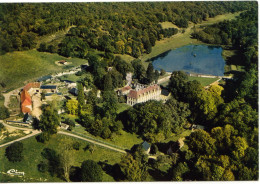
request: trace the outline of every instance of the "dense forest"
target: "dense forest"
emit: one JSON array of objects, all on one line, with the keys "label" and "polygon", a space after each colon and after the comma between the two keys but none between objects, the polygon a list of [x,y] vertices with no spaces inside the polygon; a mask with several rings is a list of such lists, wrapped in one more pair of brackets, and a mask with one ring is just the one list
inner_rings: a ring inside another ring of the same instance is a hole
[{"label": "dense forest", "polygon": [[[136,145],[114,165],[99,163],[104,171],[111,174],[116,181],[148,181],[148,175],[152,176],[154,181],[213,181],[258,180],[259,176],[258,155],[258,61],[258,8],[254,2],[157,2],[155,3],[61,3],[29,4],[0,4],[0,11],[0,46],[1,54],[17,50],[21,51],[36,48],[41,52],[54,52],[67,57],[80,57],[88,60],[89,66],[83,71],[76,74],[86,76],[77,84],[78,94],[77,99],[67,100],[64,104],[66,113],[78,117],[72,121],[66,118],[65,122],[72,130],[76,122],[83,126],[90,134],[106,139],[111,139],[120,134],[121,130],[137,135],[144,140],[151,143],[151,155],[155,154],[159,151],[166,154],[158,156],[157,160],[150,159],[143,152],[140,145]],[[124,86],[127,72],[132,72],[134,81],[144,84],[149,84],[157,80],[165,71],[154,70],[153,65],[149,64],[146,70],[139,57],[144,53],[150,53],[156,41],[175,34],[180,30],[174,28],[163,29],[160,23],[167,21],[172,22],[180,28],[186,28],[190,22],[195,24],[221,13],[243,11],[235,20],[222,22],[204,27],[194,27],[192,37],[208,44],[221,45],[227,49],[237,50],[240,55],[236,61],[246,69],[242,72],[235,72],[233,79],[227,80],[220,85],[212,85],[206,89],[197,81],[189,81],[186,73],[181,71],[172,72],[169,83],[165,88],[171,92],[172,98],[165,102],[159,101],[150,101],[136,105],[118,113],[118,103],[125,103],[125,99],[116,95],[115,89]],[[42,130],[43,133],[37,136],[38,142],[45,142],[49,140],[52,134],[56,134],[60,118],[55,108],[51,105],[44,108],[40,121],[34,121],[34,128]],[[165,142],[172,134],[177,135],[190,128],[193,124],[202,125],[206,128],[194,131],[184,141],[187,146],[185,150],[178,149],[168,156],[163,146],[170,143]],[[38,44],[39,37],[52,34],[56,32],[70,28],[67,34],[59,44],[55,45],[44,43]],[[129,63],[113,54],[127,54],[137,58]],[[82,163],[82,170],[88,170],[87,165],[96,165],[88,161]],[[94,49],[103,51],[101,55],[89,51]],[[160,169],[163,164],[171,165],[167,170]],[[9,115],[7,110],[2,110],[1,116]],[[97,90],[101,90],[101,97],[97,99]],[[90,91],[84,95],[84,87]],[[98,165],[97,173],[102,172]]]},{"label": "dense forest", "polygon": [[143,53],[150,53],[155,41],[175,34],[179,31],[176,28],[162,29],[160,22],[168,21],[174,23],[180,28],[187,27],[189,21],[194,23],[198,23],[210,17],[229,12],[234,12],[244,10],[250,6],[249,2],[181,2],[167,3],[163,2],[151,3],[145,3],[51,3],[35,4],[31,3],[11,4],[0,4],[0,20],[1,24],[0,47],[1,53],[17,50],[25,50],[35,48],[38,36],[47,35],[52,34],[60,30],[64,30],[72,26],[77,26],[71,29],[60,45],[47,45],[43,42],[39,50],[43,51],[56,52],[64,56],[75,56],[84,58],[90,48],[113,53],[128,54],[135,57],[139,57]]}]

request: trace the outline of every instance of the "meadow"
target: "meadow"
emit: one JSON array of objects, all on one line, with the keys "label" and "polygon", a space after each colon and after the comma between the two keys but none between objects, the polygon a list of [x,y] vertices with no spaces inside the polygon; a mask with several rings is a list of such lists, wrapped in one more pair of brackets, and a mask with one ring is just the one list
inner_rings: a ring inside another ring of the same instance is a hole
[{"label": "meadow", "polygon": [[[21,87],[25,84],[29,82],[34,81],[40,77],[45,75],[49,75],[78,65],[86,63],[87,61],[82,59],[76,58],[66,58],[57,54],[53,54],[44,52],[39,52],[35,50],[30,50],[26,51],[16,51],[4,54],[0,56],[0,69],[1,67],[0,76],[0,82],[4,83],[7,86],[2,90],[9,91]],[[59,66],[54,63],[59,60],[66,60],[72,63],[71,65],[63,66]]]},{"label": "meadow", "polygon": [[[23,154],[24,158],[21,162],[17,162],[13,163],[8,161],[4,154],[5,154],[5,148],[7,147],[0,148],[0,181],[3,182],[22,182],[20,181],[27,182],[64,182],[61,178],[55,176],[51,176],[49,172],[45,172],[43,173],[38,171],[37,165],[42,161],[47,160],[42,157],[41,153],[44,148],[49,148],[58,151],[57,143],[59,143],[65,136],[57,134],[53,136],[47,143],[43,144],[36,141],[35,137],[30,138],[22,141],[24,148]],[[86,151],[85,152],[83,148],[87,145],[88,142],[77,139],[69,138],[80,143],[80,149],[76,153],[74,157],[75,158],[73,166],[80,167],[83,161],[89,159],[99,162],[100,161],[112,165],[119,162],[121,157],[123,154],[103,148],[96,146],[93,153]],[[24,177],[13,176],[12,178],[5,173],[10,169],[15,169],[21,172],[25,172]],[[104,171],[103,176],[103,181],[109,182],[110,181],[114,181],[113,177],[109,176]]]}]

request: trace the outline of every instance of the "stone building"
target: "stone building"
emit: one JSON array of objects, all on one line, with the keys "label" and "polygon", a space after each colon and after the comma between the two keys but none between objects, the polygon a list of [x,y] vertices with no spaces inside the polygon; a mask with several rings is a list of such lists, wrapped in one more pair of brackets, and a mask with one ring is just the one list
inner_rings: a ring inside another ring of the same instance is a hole
[{"label": "stone building", "polygon": [[156,84],[150,86],[142,88],[137,88],[133,90],[130,90],[129,94],[127,96],[127,104],[131,105],[132,106],[138,103],[147,102],[145,101],[154,100],[160,100],[161,90],[160,86],[159,86]]}]

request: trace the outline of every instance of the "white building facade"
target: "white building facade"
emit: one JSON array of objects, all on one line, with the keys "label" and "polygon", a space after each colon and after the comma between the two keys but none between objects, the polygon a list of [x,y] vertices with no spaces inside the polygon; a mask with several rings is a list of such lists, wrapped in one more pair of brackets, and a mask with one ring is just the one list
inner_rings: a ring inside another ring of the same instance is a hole
[{"label": "white building facade", "polygon": [[127,104],[132,106],[138,103],[147,102],[145,101],[154,100],[160,100],[161,98],[160,99],[161,92],[161,88],[156,84],[155,84],[142,89],[138,89],[132,90],[130,92],[127,96]]}]

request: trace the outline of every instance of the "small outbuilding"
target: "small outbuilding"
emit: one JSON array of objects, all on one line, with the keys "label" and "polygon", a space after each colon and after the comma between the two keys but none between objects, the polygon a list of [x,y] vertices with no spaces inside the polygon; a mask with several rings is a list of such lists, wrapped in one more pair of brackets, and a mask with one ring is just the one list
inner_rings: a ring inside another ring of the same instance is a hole
[{"label": "small outbuilding", "polygon": [[46,75],[48,76],[44,76],[40,78],[37,80],[38,82],[49,81],[53,78],[52,77],[51,75]]},{"label": "small outbuilding", "polygon": [[69,90],[69,94],[70,93],[75,96],[78,96],[78,89],[77,88],[73,88]]},{"label": "small outbuilding", "polygon": [[40,88],[42,92],[43,90],[47,93],[57,93],[57,86],[55,85],[42,85]]},{"label": "small outbuilding", "polygon": [[33,121],[33,117],[28,113],[27,112],[24,116],[23,121],[25,123],[31,124]]},{"label": "small outbuilding", "polygon": [[67,61],[65,60],[61,60],[57,62],[60,64],[66,65],[67,63]]},{"label": "small outbuilding", "polygon": [[147,155],[148,154],[149,154],[151,146],[150,145],[148,142],[144,141],[141,145],[142,145],[142,147]]}]

